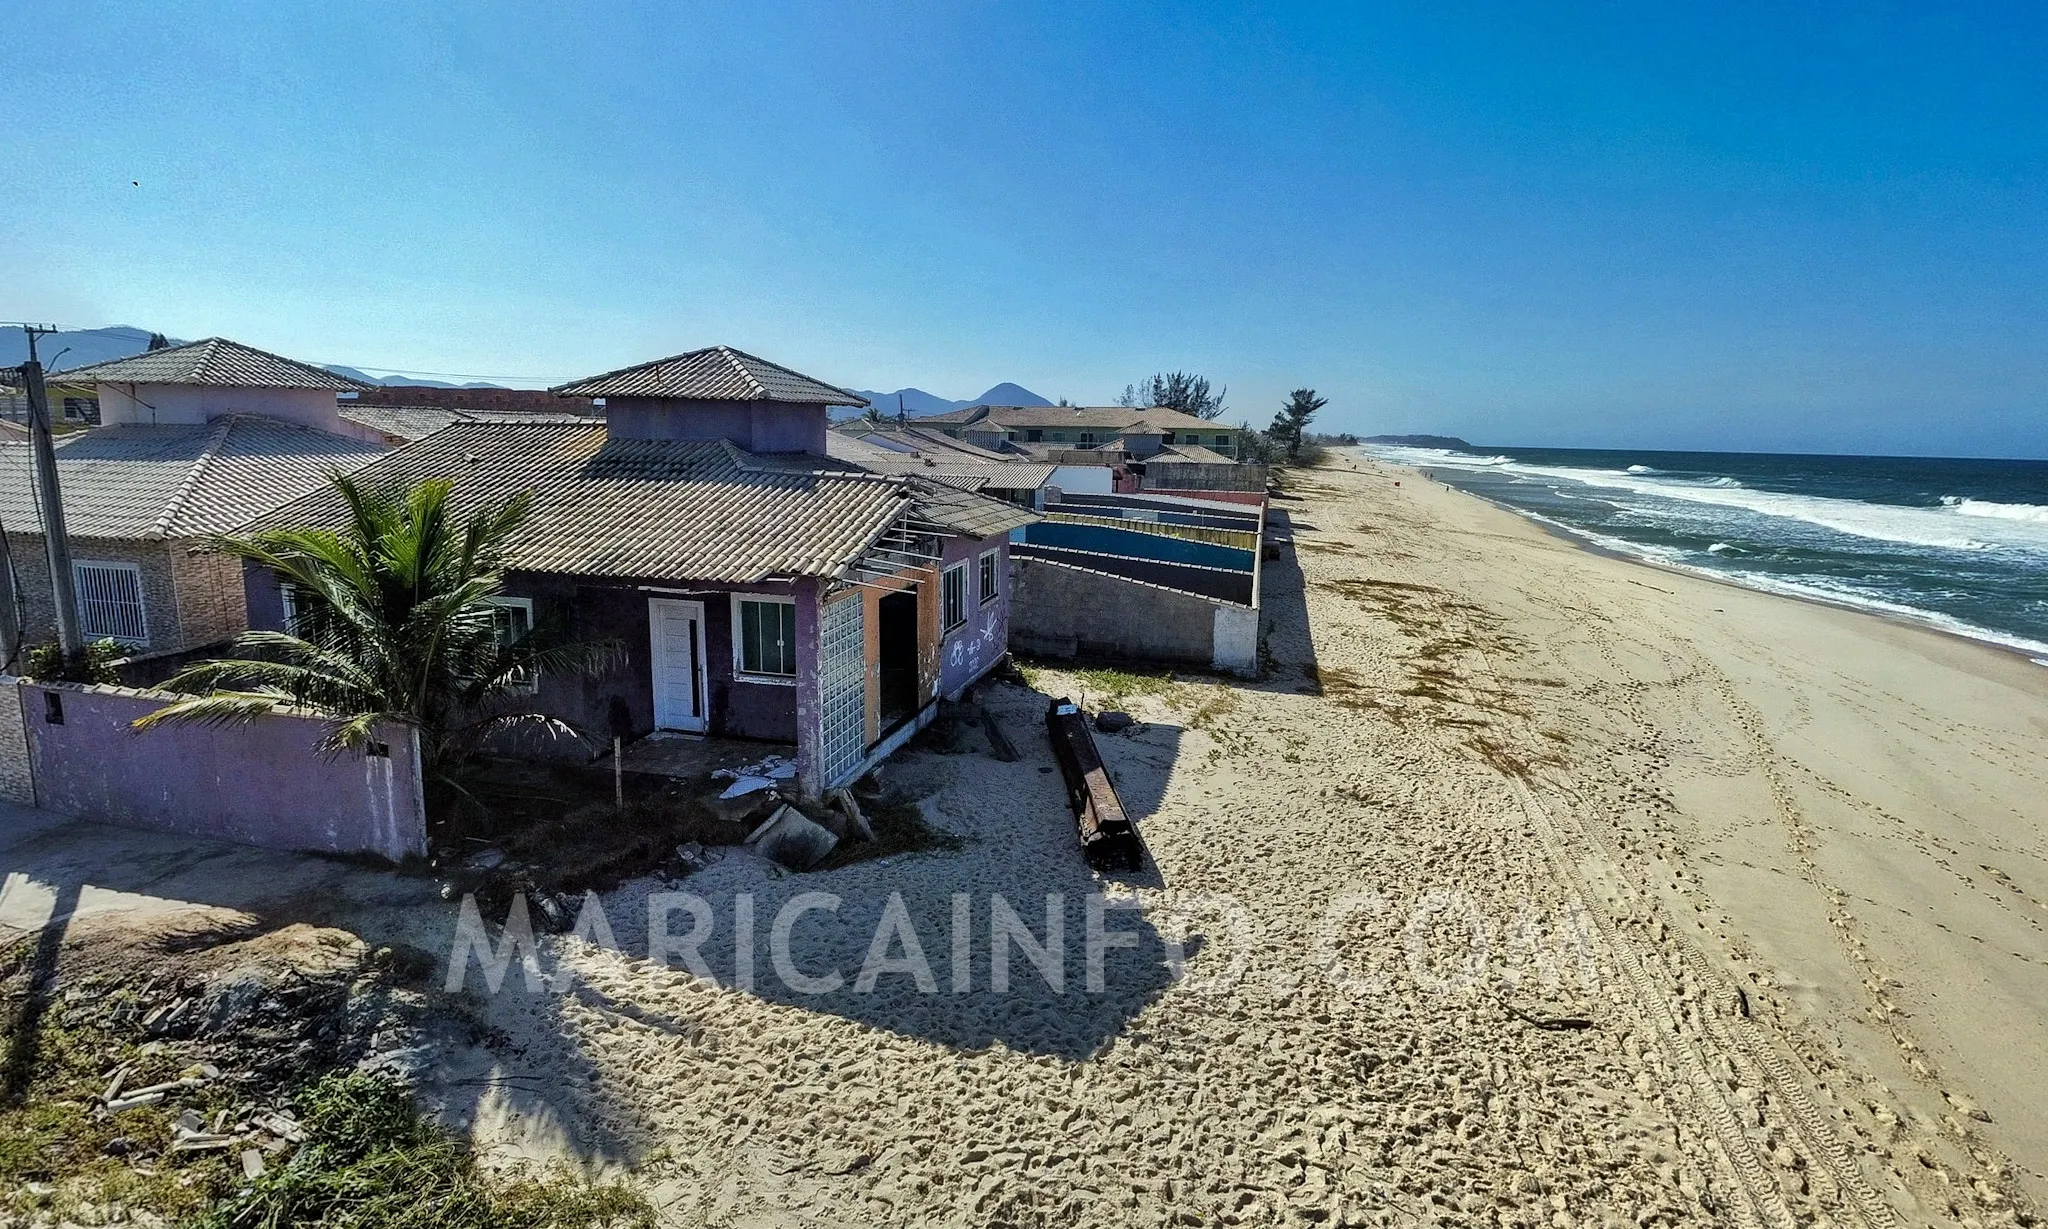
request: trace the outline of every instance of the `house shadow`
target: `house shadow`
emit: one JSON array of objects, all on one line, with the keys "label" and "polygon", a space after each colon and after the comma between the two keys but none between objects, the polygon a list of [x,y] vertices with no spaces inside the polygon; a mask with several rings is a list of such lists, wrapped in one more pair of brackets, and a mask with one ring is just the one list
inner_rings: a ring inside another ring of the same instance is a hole
[{"label": "house shadow", "polygon": [[[1100,874],[1086,863],[1043,721],[1049,696],[1018,685],[986,684],[978,694],[1020,753],[1015,763],[994,760],[975,731],[956,755],[923,748],[897,756],[881,770],[888,795],[916,802],[928,822],[958,843],[799,875],[739,849],[679,881],[630,881],[600,899],[624,957],[611,976],[530,994],[515,966],[498,993],[484,993],[473,958],[466,993],[441,990],[461,908],[430,879],[336,860],[85,823],[0,807],[0,939],[25,955],[8,980],[26,977],[31,1001],[48,1008],[75,974],[73,928],[131,927],[139,945],[166,941],[165,958],[225,939],[247,939],[300,923],[351,931],[373,950],[389,944],[426,954],[433,966],[406,988],[426,1001],[417,1034],[378,1043],[393,1072],[416,1082],[423,1104],[448,1127],[524,1155],[571,1155],[598,1166],[639,1163],[661,1144],[632,1119],[635,1052],[606,1047],[607,1028],[650,1030],[686,1051],[700,1026],[692,996],[674,996],[684,960],[647,967],[650,896],[667,891],[701,898],[714,925],[697,950],[712,981],[775,1007],[829,1017],[966,1054],[994,1048],[1082,1063],[1124,1034],[1142,1011],[1209,958],[1202,918],[1178,919],[1170,887],[1151,860],[1135,874]],[[1167,790],[1181,753],[1181,729],[1152,723],[1096,739],[1125,808],[1143,830],[1172,823]],[[17,1016],[7,1044],[32,1072],[44,1011]],[[550,972],[577,940],[542,938],[543,963]],[[740,899],[752,908],[751,945],[735,943]],[[694,928],[688,907],[665,914],[672,934]],[[502,914],[485,914],[489,942],[501,941]]]},{"label": "house shadow", "polygon": [[[1202,939],[1159,924],[1161,878],[1154,864],[1132,874],[1097,873],[1086,862],[1043,721],[1048,696],[1019,685],[985,685],[979,698],[1000,723],[1020,758],[1004,764],[977,747],[952,754],[920,749],[896,757],[881,774],[891,795],[916,797],[929,823],[957,838],[960,844],[803,874],[790,873],[740,850],[671,887],[703,901],[714,924],[699,953],[713,981],[759,998],[966,1052],[996,1047],[1069,1061],[1085,1061],[1118,1036],[1136,1015],[1173,985],[1184,960],[1200,951]],[[1179,729],[1152,724],[1131,736],[1097,736],[1126,810],[1142,825],[1156,818],[1179,747]],[[648,945],[648,892],[630,885],[604,901],[622,951],[639,955]],[[666,925],[671,933],[690,931],[693,920],[678,908]],[[751,944],[734,921],[752,913]]]},{"label": "house shadow", "polygon": [[1268,509],[1269,541],[1275,549],[1261,562],[1260,591],[1261,676],[1245,684],[1250,689],[1322,695],[1324,691],[1306,601],[1307,584],[1297,553],[1303,548],[1296,532],[1314,527],[1296,523],[1287,509],[1276,504]]}]

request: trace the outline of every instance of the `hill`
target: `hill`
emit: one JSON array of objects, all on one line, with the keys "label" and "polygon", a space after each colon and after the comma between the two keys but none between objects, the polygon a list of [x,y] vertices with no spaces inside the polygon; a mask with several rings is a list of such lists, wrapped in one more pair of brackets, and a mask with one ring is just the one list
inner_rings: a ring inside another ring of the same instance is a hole
[{"label": "hill", "polygon": [[1473,446],[1460,438],[1425,434],[1403,434],[1399,435],[1380,435],[1363,437],[1360,443],[1458,450],[1471,450]]},{"label": "hill", "polygon": [[907,387],[891,392],[852,390],[866,398],[885,415],[893,416],[899,407],[912,417],[923,417],[978,405],[1015,405],[1038,406],[1054,404],[1049,400],[1011,381],[994,385],[977,398],[965,400],[950,400],[914,387]]},{"label": "hill", "polygon": [[[46,372],[60,371],[139,354],[146,349],[151,334],[149,330],[126,326],[111,326],[97,329],[61,331],[38,339],[37,350]],[[18,328],[0,329],[0,366],[15,366],[27,360],[26,335]]]}]

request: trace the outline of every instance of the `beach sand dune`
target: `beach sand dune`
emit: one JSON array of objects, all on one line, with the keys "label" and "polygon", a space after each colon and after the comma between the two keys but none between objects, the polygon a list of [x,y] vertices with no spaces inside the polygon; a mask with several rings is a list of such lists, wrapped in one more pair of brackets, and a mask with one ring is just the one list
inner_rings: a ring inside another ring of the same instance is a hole
[{"label": "beach sand dune", "polygon": [[[720,920],[747,894],[760,927],[801,891],[834,892],[844,903],[797,932],[792,952],[805,971],[842,970],[847,985],[808,995],[772,983],[764,944],[752,990],[728,947],[708,943],[709,978],[643,961],[647,883],[606,898],[623,955],[549,939],[582,980],[559,999],[504,992],[477,1004],[483,1044],[451,1057],[428,1088],[502,1157],[574,1155],[593,1165],[636,1166],[672,1224],[1119,1224],[1840,1225],[2019,1223],[2042,1195],[2048,1003],[2048,786],[2038,749],[2048,730],[2048,673],[2017,658],[1873,617],[1760,595],[1596,555],[1410,472],[1350,458],[1296,476],[1280,504],[1296,546],[1266,572],[1269,669],[1256,684],[1181,678],[1120,699],[1145,724],[1100,744],[1156,863],[1142,875],[1104,880],[1082,865],[1041,728],[1045,692],[1077,694],[1090,679],[1053,673],[984,693],[1024,753],[1019,762],[921,752],[890,770],[964,846],[796,877],[736,855],[676,885],[706,896]],[[996,892],[1043,936],[1047,893],[1060,893],[1069,958],[1059,991],[1014,959],[1010,994],[991,992],[986,902]],[[937,971],[939,994],[897,971],[860,988],[854,978],[893,892]],[[1135,946],[1109,951],[1099,993],[1082,984],[1083,900],[1096,891],[1134,902]],[[961,893],[975,922],[964,991],[951,991],[947,941]]]}]

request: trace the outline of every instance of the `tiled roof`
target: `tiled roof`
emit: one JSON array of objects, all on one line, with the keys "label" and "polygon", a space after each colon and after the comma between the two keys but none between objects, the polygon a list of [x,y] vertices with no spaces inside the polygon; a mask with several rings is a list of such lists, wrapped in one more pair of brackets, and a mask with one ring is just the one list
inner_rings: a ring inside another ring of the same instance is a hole
[{"label": "tiled roof", "polygon": [[1009,407],[989,406],[970,408],[913,420],[918,425],[962,426],[981,423],[990,429],[1074,429],[1134,433],[1149,425],[1157,431],[1234,431],[1225,423],[1203,419],[1164,407],[1070,407],[1048,406]]},{"label": "tiled roof", "polygon": [[[56,452],[68,532],[77,537],[136,539],[183,538],[228,531],[325,483],[330,475],[355,469],[385,451],[381,446],[267,417],[235,415],[192,426],[110,426],[59,437]],[[17,531],[35,531],[42,525],[34,493],[32,456],[26,443],[0,443],[0,522]]]},{"label": "tiled roof", "polygon": [[916,491],[916,510],[922,518],[951,532],[970,538],[984,538],[1002,534],[1043,519],[1037,514],[1018,505],[953,488],[943,482],[912,476],[905,479]]},{"label": "tiled roof", "polygon": [[868,406],[866,399],[731,347],[714,346],[557,386],[551,391],[564,396],[665,398],[720,401],[764,401],[832,406]]},{"label": "tiled roof", "polygon": [[876,426],[859,419],[834,429],[842,434],[900,452],[922,451],[930,455],[982,461],[1008,461],[1023,454],[1007,442],[999,449],[985,447],[950,436],[935,428]]},{"label": "tiled roof", "polygon": [[1234,458],[1201,445],[1175,444],[1165,446],[1149,460],[1153,462],[1216,464],[1235,464]]},{"label": "tiled roof", "polygon": [[341,417],[405,442],[417,440],[458,422],[474,421],[501,422],[557,421],[590,423],[595,420],[591,414],[477,411],[443,406],[371,405],[343,401],[338,404]]},{"label": "tiled roof", "polygon": [[833,431],[828,437],[828,454],[835,461],[875,473],[917,476],[964,489],[979,490],[988,487],[1004,490],[1032,489],[1044,485],[1054,473],[1054,466],[1022,460],[1010,461],[991,453],[988,460],[971,459],[961,453],[936,451],[922,455],[895,451],[856,437]]},{"label": "tiled roof", "polygon": [[216,386],[344,391],[370,388],[369,384],[313,366],[220,338],[211,338],[53,374],[50,379],[68,384],[120,383]]},{"label": "tiled roof", "polygon": [[[776,576],[838,577],[913,503],[906,482],[871,475],[818,471],[819,458],[768,465],[727,443],[608,438],[603,424],[459,422],[361,469],[361,481],[399,487],[427,478],[452,478],[458,510],[494,502],[521,491],[533,493],[533,512],[512,545],[513,565],[520,570],[655,580],[749,583]],[[262,525],[337,526],[345,513],[338,495],[323,491],[307,496],[262,519]]]}]

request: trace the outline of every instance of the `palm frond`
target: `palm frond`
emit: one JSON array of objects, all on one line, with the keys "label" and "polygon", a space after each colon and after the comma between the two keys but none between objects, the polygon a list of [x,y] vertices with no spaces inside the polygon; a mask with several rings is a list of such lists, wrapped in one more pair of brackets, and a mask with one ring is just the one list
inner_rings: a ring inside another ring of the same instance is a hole
[{"label": "palm frond", "polygon": [[432,771],[473,753],[494,731],[536,725],[560,734],[579,736],[572,726],[540,713],[492,713],[532,671],[578,673],[608,669],[624,650],[614,642],[571,644],[551,622],[510,643],[501,643],[497,608],[511,543],[532,512],[531,495],[515,495],[458,516],[455,483],[442,478],[420,482],[403,491],[382,489],[345,476],[332,480],[347,513],[340,529],[279,529],[209,538],[208,546],[260,566],[294,589],[301,617],[292,632],[252,631],[236,639],[232,656],[180,670],[165,686],[201,694],[174,702],[138,721],[140,729],[165,722],[246,720],[288,705],[325,715],[334,721],[322,745],[330,751],[359,750],[382,722],[417,726]]},{"label": "palm frond", "polygon": [[195,724],[209,726],[228,726],[246,724],[288,705],[289,698],[273,693],[217,690],[209,694],[177,701],[134,719],[130,724],[135,730],[147,730],[163,724]]}]

